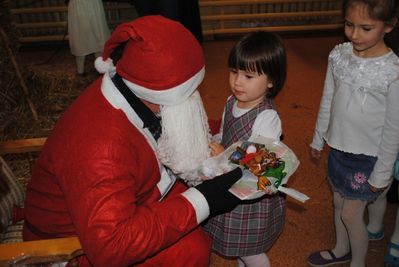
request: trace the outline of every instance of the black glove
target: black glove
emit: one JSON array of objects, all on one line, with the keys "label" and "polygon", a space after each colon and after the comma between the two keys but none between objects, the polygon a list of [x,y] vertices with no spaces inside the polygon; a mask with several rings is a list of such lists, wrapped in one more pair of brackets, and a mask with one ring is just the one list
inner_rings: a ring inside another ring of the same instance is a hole
[{"label": "black glove", "polygon": [[238,180],[242,177],[242,170],[238,167],[231,171],[221,175],[205,181],[201,184],[195,187],[198,190],[203,194],[207,201],[209,206],[210,212],[210,216],[212,216],[229,211],[235,208],[241,201],[241,200],[228,191],[231,186]]}]

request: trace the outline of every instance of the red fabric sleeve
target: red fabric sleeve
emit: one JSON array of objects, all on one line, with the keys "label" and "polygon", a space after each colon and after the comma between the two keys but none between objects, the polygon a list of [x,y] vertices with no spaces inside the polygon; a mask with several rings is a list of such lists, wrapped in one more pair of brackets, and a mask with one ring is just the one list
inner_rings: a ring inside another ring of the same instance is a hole
[{"label": "red fabric sleeve", "polygon": [[[145,180],[136,176],[142,173],[137,165],[136,171],[132,172],[127,167],[127,163],[96,159],[89,161],[81,162],[79,169],[64,170],[63,189],[68,192],[66,200],[80,240],[84,250],[91,262],[96,266],[126,266],[142,261],[158,253],[162,250],[178,241],[179,239],[197,226],[195,211],[189,202],[182,196],[173,192],[167,198],[160,202],[141,203],[140,188],[145,188]],[[83,181],[79,185],[69,183],[67,177],[75,177],[74,181]]]}]

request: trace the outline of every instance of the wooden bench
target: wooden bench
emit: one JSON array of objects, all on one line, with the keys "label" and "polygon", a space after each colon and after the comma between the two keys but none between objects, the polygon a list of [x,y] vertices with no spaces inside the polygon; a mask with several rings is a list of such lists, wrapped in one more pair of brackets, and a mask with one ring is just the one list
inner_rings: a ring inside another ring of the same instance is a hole
[{"label": "wooden bench", "polygon": [[[19,237],[10,241],[9,239],[3,239],[3,241],[12,243],[4,243],[0,244],[0,266],[11,266],[29,264],[39,264],[53,262],[63,262],[68,261],[71,266],[75,266],[77,257],[83,254],[80,242],[77,237],[72,237],[24,242],[20,241],[21,233],[17,233],[16,236]],[[0,142],[1,171],[0,182],[9,179],[13,179],[8,188],[12,194],[13,186],[18,187],[17,190],[22,186],[11,170],[7,163],[3,160],[2,156],[13,154],[17,154],[33,152],[39,152],[45,143],[46,138],[33,138],[31,139],[25,139]],[[17,231],[21,231],[23,222],[13,222],[11,219],[7,228],[1,236],[14,227]],[[7,197],[7,194],[1,194],[0,201],[0,205],[2,204],[1,199]],[[12,219],[12,213],[8,215]]]},{"label": "wooden bench", "polygon": [[22,266],[25,264],[36,264],[56,262],[69,262],[70,266],[76,265],[76,258],[83,254],[80,243],[77,237],[69,237],[71,238],[48,239],[49,240],[32,241],[16,243],[0,244],[0,266],[16,266],[14,265]]}]

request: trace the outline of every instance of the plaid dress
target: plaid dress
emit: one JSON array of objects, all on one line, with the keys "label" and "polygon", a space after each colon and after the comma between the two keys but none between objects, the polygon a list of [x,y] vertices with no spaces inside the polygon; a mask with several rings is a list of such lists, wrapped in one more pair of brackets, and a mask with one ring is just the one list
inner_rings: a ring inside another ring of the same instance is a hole
[{"label": "plaid dress", "polygon": [[[213,250],[225,256],[247,256],[254,255],[266,252],[276,241],[283,229],[285,216],[285,198],[278,194],[270,196],[264,196],[262,199],[252,200],[238,206],[230,212],[213,217],[204,223],[204,229],[210,234],[213,239]],[[264,110],[274,108],[270,99],[266,99],[257,106],[238,118],[234,118],[232,114],[235,98],[230,96],[226,104],[223,130],[222,145],[226,148],[238,140],[248,140],[252,132],[252,127],[258,114]]]}]

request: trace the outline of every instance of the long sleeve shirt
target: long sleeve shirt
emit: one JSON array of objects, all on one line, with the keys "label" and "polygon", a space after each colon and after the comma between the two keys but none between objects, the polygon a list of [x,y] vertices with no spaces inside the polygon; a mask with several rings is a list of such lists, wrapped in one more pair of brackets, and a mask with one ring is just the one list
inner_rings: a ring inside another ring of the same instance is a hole
[{"label": "long sleeve shirt", "polygon": [[379,188],[385,187],[390,183],[393,166],[399,149],[399,59],[392,51],[380,57],[368,58],[362,58],[355,55],[351,43],[345,43],[335,47],[330,53],[326,78],[315,130],[311,147],[321,151],[325,142],[331,147],[346,152],[357,154],[363,154],[377,157],[377,161],[368,182],[373,186]]}]

